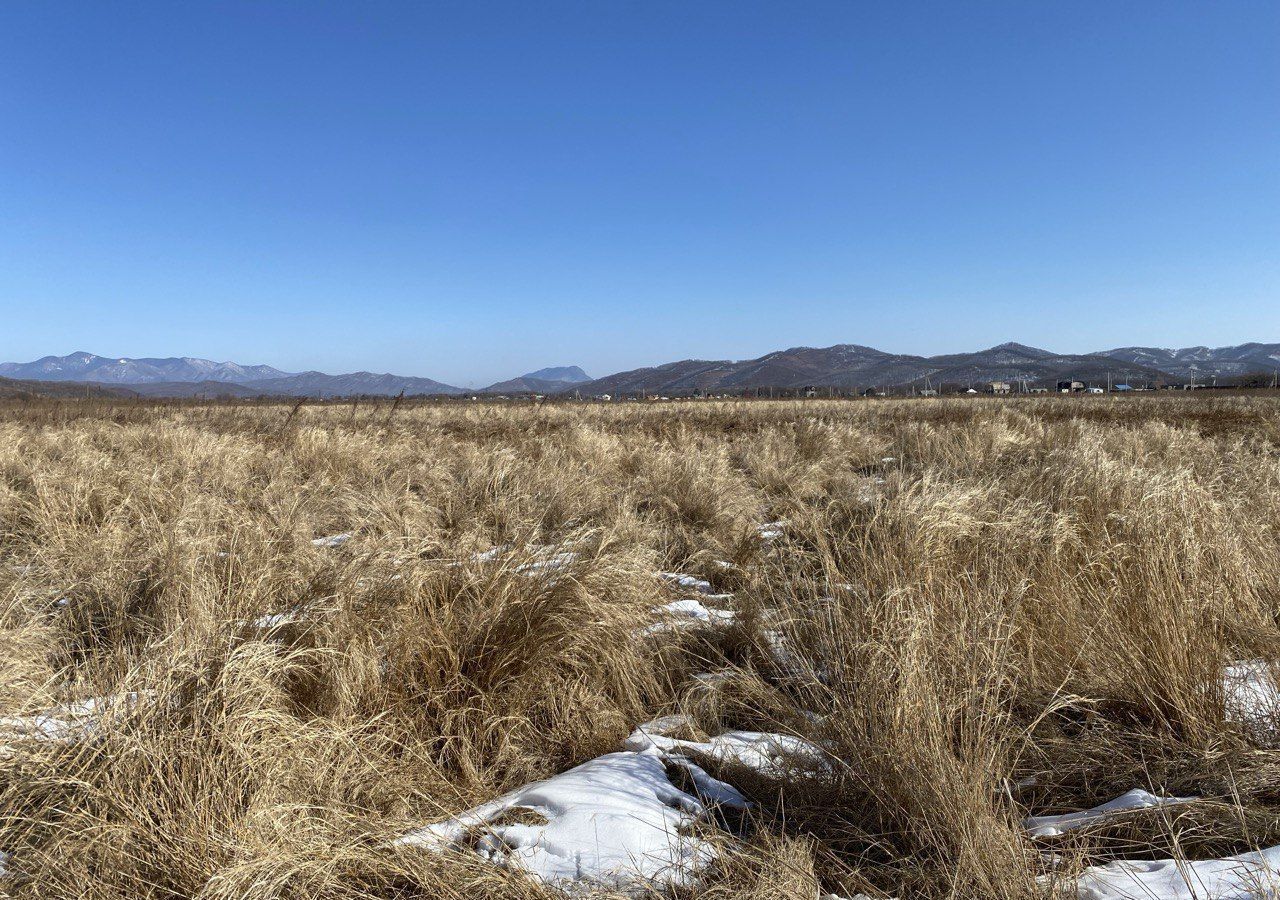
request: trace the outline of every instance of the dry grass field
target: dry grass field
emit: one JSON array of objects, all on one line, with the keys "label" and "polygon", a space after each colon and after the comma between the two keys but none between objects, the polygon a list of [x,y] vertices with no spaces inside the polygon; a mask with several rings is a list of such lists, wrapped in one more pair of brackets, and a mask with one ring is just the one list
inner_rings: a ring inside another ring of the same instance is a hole
[{"label": "dry grass field", "polygon": [[[1110,860],[1174,860],[1184,882],[1201,877],[1193,863],[1280,845],[1280,755],[1272,674],[1280,653],[1280,402],[1266,397],[1176,397],[551,405],[165,406],[94,401],[0,405],[0,895],[18,898],[256,898],[541,898],[569,890],[711,898],[1143,896],[1097,875]],[[1089,809],[1135,789],[1195,799],[1033,832],[1024,819]],[[633,802],[583,842],[580,815],[557,806],[591,773],[603,774],[597,802]],[[670,828],[648,839],[632,874],[595,858],[653,817]],[[1188,887],[1186,896],[1271,896],[1258,869],[1256,891]],[[462,820],[452,817],[549,777],[544,786]]]}]

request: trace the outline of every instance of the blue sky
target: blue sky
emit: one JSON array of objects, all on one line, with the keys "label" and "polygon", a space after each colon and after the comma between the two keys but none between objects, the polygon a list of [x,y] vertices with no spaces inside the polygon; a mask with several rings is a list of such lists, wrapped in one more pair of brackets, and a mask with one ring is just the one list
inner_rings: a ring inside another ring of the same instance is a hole
[{"label": "blue sky", "polygon": [[42,3],[0,4],[0,360],[82,350],[120,356],[192,355],[297,369],[394,371],[475,386],[549,364],[580,364],[594,375],[687,357],[747,358],[781,347],[849,342],[920,354],[972,349],[1012,339],[1071,352],[1138,343],[1172,346],[1280,340],[1280,4],[1269,2],[752,3],[658,2]]}]

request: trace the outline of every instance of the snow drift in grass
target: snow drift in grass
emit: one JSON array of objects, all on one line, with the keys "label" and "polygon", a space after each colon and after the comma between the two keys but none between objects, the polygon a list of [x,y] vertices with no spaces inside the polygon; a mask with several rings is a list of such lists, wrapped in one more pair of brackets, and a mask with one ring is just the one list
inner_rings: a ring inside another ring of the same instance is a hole
[{"label": "snow drift in grass", "polygon": [[1069,831],[1090,825],[1123,812],[1192,802],[1198,799],[1193,797],[1168,797],[1156,795],[1141,789],[1134,789],[1110,801],[1086,810],[1058,815],[1050,815],[1026,818],[1024,826],[1032,837],[1049,837],[1061,835]]},{"label": "snow drift in grass", "polygon": [[1193,861],[1167,859],[1150,861],[1119,861],[1086,869],[1075,882],[1077,896],[1083,900],[1270,900],[1280,896],[1280,845],[1268,849],[1220,859]]},{"label": "snow drift in grass", "polygon": [[521,870],[539,881],[564,887],[577,883],[628,889],[684,885],[717,856],[712,845],[688,832],[707,812],[701,800],[671,784],[661,753],[613,752],[546,780],[524,787],[444,822],[422,828],[399,839],[403,843],[437,849],[470,845],[482,857],[501,867]]},{"label": "snow drift in grass", "polygon": [[[445,821],[421,828],[402,837],[399,842],[435,850],[468,848],[500,867],[524,872],[539,881],[561,887],[608,887],[635,892],[689,885],[717,855],[714,846],[691,831],[695,824],[707,821],[710,805],[744,810],[750,804],[735,787],[710,775],[689,756],[696,753],[720,763],[743,764],[763,773],[779,775],[820,764],[822,752],[807,742],[787,736],[752,732],[731,732],[704,742],[676,740],[668,734],[691,724],[685,716],[667,716],[642,725],[626,740],[626,750],[605,755],[556,776],[522,788]],[[672,773],[682,773],[691,792],[672,783]]]}]

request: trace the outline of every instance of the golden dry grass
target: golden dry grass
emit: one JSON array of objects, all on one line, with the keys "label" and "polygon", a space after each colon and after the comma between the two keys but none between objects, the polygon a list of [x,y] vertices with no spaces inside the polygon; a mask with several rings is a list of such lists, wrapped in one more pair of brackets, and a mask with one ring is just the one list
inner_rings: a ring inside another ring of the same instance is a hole
[{"label": "golden dry grass", "polygon": [[[838,762],[832,773],[781,785],[742,779],[760,807],[700,887],[681,896],[813,898],[819,890],[924,897],[1032,897],[1043,861],[1018,824],[1025,814],[1086,808],[1138,785],[1222,801],[1178,816],[1151,816],[1063,843],[1075,863],[1123,855],[1220,855],[1280,839],[1280,751],[1226,717],[1219,676],[1230,660],[1280,657],[1280,404],[1270,398],[1132,398],[503,406],[486,404],[278,407],[67,403],[0,406],[0,716],[27,713],[85,697],[140,692],[142,699],[88,742],[11,742],[0,750],[0,850],[12,855],[0,892],[28,898],[255,898],[546,897],[551,891],[461,856],[435,856],[388,844],[397,834],[614,749],[636,724],[663,712],[686,711],[709,734],[732,726],[791,732],[823,744]],[[739,622],[723,632],[664,642],[635,638],[668,594],[657,571],[692,572],[735,594]],[[517,572],[543,544],[579,554],[556,578]],[[264,633],[252,620],[285,611],[294,620]],[[785,519],[784,537],[762,542],[755,526]],[[509,543],[512,555],[490,564],[470,555]],[[343,547],[314,547],[312,538],[352,531]],[[711,684],[689,676],[719,669],[727,676]]]}]

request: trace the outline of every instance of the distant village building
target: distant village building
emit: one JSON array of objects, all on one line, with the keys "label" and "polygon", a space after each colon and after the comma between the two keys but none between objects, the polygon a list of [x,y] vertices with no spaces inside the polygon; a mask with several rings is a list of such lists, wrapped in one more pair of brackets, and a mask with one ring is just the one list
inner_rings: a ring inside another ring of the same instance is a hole
[{"label": "distant village building", "polygon": [[807,398],[812,398],[817,396],[817,388],[813,386],[805,386],[803,389],[803,396]]},{"label": "distant village building", "polygon": [[1100,387],[1087,387],[1087,392],[1091,394],[1104,394],[1105,390]]},{"label": "distant village building", "polygon": [[875,387],[868,387],[860,393],[864,397],[875,397],[882,396],[882,392],[878,391]]},{"label": "distant village building", "polygon": [[1010,394],[1012,389],[1010,383],[1005,381],[994,381],[989,384],[992,394]]},{"label": "distant village building", "polygon": [[919,391],[919,395],[923,397],[933,397],[937,396],[938,392],[936,389],[926,388]]},{"label": "distant village building", "polygon": [[1068,393],[1083,392],[1086,388],[1085,383],[1080,381],[1073,380],[1069,381],[1057,381],[1057,391],[1064,393]]}]

